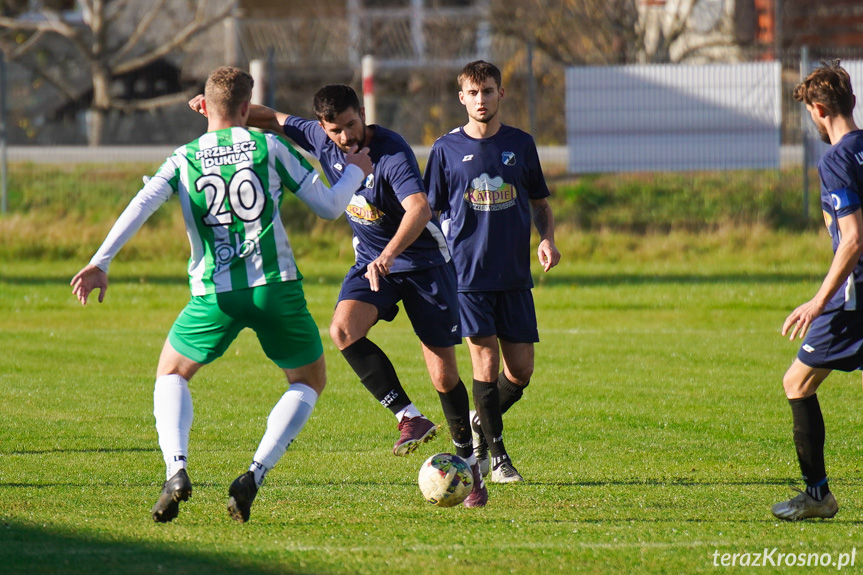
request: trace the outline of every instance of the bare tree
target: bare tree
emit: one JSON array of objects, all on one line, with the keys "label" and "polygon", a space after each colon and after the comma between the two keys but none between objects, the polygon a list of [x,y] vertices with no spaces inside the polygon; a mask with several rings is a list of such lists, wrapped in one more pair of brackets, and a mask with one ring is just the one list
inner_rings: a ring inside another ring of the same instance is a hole
[{"label": "bare tree", "polygon": [[82,91],[70,69],[85,67],[84,72],[92,87],[91,118],[88,134],[89,145],[99,145],[102,139],[106,115],[112,111],[126,112],[150,109],[186,101],[191,95],[184,92],[140,100],[123,100],[112,93],[112,82],[115,78],[141,69],[181,49],[184,43],[224,20],[234,10],[235,0],[223,0],[212,3],[208,0],[135,0],[79,0],[81,19],[70,19],[58,10],[48,7],[14,16],[0,15],[0,44],[8,61],[17,61],[51,84],[70,100],[77,99]]},{"label": "bare tree", "polygon": [[493,0],[491,13],[493,25],[496,33],[532,42],[554,60],[568,65],[613,63],[619,59],[616,49],[615,40],[618,33],[614,26],[617,20],[617,5],[623,3],[619,0],[523,0],[517,3],[506,0]]},{"label": "bare tree", "polygon": [[662,63],[681,60],[701,49],[722,42],[726,45],[733,43],[733,35],[726,40],[713,38],[703,43],[695,43],[676,51],[671,48],[691,30],[692,18],[702,16],[715,5],[723,7],[723,2],[714,0],[522,0],[516,3],[509,0],[493,0],[492,18],[497,32],[533,42],[554,60],[566,65],[646,63]]}]

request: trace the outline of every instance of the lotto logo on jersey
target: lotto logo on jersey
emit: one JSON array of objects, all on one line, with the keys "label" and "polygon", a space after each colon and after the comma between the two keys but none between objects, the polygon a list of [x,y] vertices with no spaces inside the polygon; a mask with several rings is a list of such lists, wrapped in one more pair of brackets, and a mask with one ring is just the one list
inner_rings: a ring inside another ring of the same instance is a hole
[{"label": "lotto logo on jersey", "polygon": [[345,210],[348,218],[352,221],[364,225],[381,225],[381,220],[385,214],[377,207],[369,203],[367,199],[359,195],[354,195]]},{"label": "lotto logo on jersey", "polygon": [[514,205],[517,197],[517,191],[513,186],[506,184],[501,177],[492,177],[484,173],[471,181],[471,185],[465,193],[464,198],[475,211],[497,211],[506,209]]}]

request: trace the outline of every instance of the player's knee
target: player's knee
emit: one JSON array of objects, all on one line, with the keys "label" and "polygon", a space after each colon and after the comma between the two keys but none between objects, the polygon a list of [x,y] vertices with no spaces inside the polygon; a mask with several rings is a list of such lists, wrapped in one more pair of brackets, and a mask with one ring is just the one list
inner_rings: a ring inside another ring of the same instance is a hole
[{"label": "player's knee", "polygon": [[805,383],[789,371],[784,374],[783,381],[783,386],[787,399],[797,399],[805,397],[807,391]]},{"label": "player's knee", "polygon": [[349,337],[346,328],[340,324],[333,322],[330,326],[329,333],[332,340],[337,347],[341,350],[349,345]]},{"label": "player's knee", "polygon": [[523,387],[527,385],[531,378],[533,373],[533,365],[523,366],[517,369],[513,369],[511,373],[513,379],[513,383],[521,387]]},{"label": "player's knee", "polygon": [[438,392],[447,393],[453,390],[458,386],[460,379],[458,375],[446,374],[432,374],[431,377],[433,385]]},{"label": "player's knee", "polygon": [[326,376],[319,378],[309,379],[306,383],[311,389],[315,391],[318,396],[322,394],[324,389],[326,385]]},{"label": "player's knee", "polygon": [[324,357],[322,354],[317,360],[298,368],[284,370],[288,380],[289,384],[301,383],[309,387],[320,396],[326,385],[326,366]]}]

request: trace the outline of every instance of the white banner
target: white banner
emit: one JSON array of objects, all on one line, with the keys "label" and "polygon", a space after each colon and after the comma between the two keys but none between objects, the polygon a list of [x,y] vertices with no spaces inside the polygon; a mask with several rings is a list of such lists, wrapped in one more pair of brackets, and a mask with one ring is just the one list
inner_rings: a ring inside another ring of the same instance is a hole
[{"label": "white banner", "polygon": [[691,66],[679,65],[662,65],[603,67],[573,67],[566,70],[566,117],[569,154],[568,168],[571,173],[642,171],[674,171],[726,169],[779,168],[781,101],[781,68],[778,62],[751,63]]}]

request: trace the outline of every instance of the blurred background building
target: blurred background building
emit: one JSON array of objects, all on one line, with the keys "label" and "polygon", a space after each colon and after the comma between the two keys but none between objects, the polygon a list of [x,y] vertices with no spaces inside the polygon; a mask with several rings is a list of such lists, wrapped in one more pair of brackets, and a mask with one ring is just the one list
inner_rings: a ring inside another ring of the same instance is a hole
[{"label": "blurred background building", "polygon": [[[480,57],[494,62],[503,70],[506,93],[504,121],[530,131],[540,145],[566,145],[565,72],[568,67],[673,64],[695,65],[779,61],[782,73],[782,143],[793,144],[802,141],[800,111],[790,97],[791,86],[799,80],[804,46],[811,62],[823,58],[863,59],[863,4],[858,0],[460,0],[172,0],[105,1],[97,15],[90,0],[0,0],[0,43],[6,63],[7,140],[10,145],[130,144],[176,144],[197,137],[205,124],[184,105],[191,95],[200,92],[209,70],[227,63],[247,68],[256,61],[265,73],[262,101],[286,112],[311,117],[311,95],[325,83],[347,83],[363,91],[362,58],[374,56],[375,121],[403,134],[412,145],[423,146],[464,121],[463,107],[458,103],[455,76],[464,63]],[[637,103],[638,93],[627,97]]]}]

